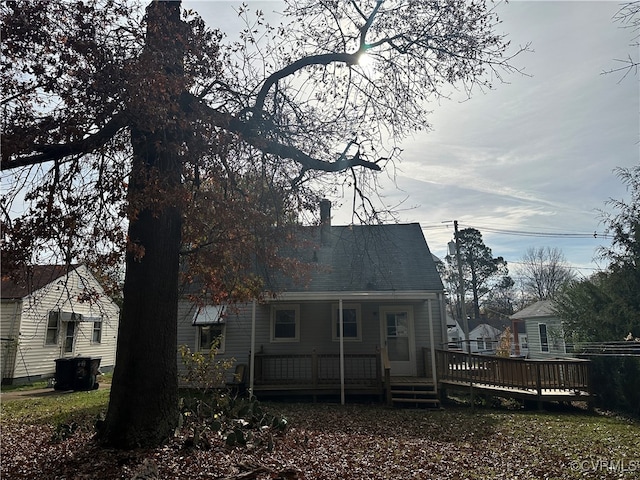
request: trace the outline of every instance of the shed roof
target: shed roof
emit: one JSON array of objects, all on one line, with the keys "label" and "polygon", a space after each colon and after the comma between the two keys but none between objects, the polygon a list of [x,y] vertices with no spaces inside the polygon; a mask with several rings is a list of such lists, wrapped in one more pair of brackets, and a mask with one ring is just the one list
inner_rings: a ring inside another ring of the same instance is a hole
[{"label": "shed roof", "polygon": [[513,314],[510,318],[515,319],[521,319],[541,317],[548,317],[555,316],[555,312],[553,306],[553,302],[550,300],[541,300]]}]

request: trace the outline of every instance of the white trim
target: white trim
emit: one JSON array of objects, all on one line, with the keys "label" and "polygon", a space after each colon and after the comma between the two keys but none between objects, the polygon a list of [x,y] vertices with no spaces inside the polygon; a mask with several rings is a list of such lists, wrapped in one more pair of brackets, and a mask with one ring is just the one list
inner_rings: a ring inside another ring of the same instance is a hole
[{"label": "white trim", "polygon": [[[551,349],[549,339],[549,334],[548,327],[546,322],[540,322],[536,325],[538,325],[538,335],[540,347],[539,348],[540,353],[550,353]],[[544,350],[543,346],[545,343],[543,343],[542,338],[542,334],[540,329],[541,325],[544,325],[545,329],[546,342],[546,350]]]},{"label": "white trim", "polygon": [[323,300],[330,301],[334,301],[338,298],[348,301],[365,300],[382,300],[391,301],[395,300],[416,301],[434,299],[438,299],[438,292],[426,291],[377,291],[345,292],[328,291],[324,292],[282,292],[275,294],[275,298],[268,302],[289,301],[319,301]]},{"label": "white trim", "polygon": [[[434,387],[434,391],[437,395],[438,391],[438,385],[436,369],[435,346],[434,332],[433,328],[433,324],[432,303],[430,299],[427,302],[429,324],[430,340],[431,358],[432,376]],[[425,372],[425,376],[428,374]]]},{"label": "white trim", "polygon": [[341,395],[341,405],[345,405],[345,371],[344,348],[344,307],[343,300],[339,298],[339,304],[338,308],[339,316],[338,314],[340,349],[340,373]]},{"label": "white trim", "polygon": [[[332,341],[336,342],[340,341],[342,336],[343,341],[348,342],[362,342],[362,324],[361,305],[358,303],[342,303],[341,299],[339,303],[331,305],[332,311],[331,319],[332,325],[331,324]],[[344,327],[344,310],[355,310],[356,314],[356,321],[357,337],[344,337],[344,330],[340,331],[336,334],[336,325],[340,320],[338,311],[342,313],[342,323],[343,321],[342,330]],[[342,304],[342,309],[340,309],[340,304]]]},{"label": "white trim", "polygon": [[250,362],[249,385],[249,391],[250,397],[253,396],[254,383],[254,379],[255,371],[254,373],[255,357],[255,346],[256,312],[256,300],[253,300],[252,305],[251,325],[250,356]]},{"label": "white trim", "polygon": [[414,310],[412,305],[380,305],[379,312],[381,335],[381,342],[387,349],[387,327],[385,313],[400,313],[404,312],[407,314],[408,328],[407,332],[408,336],[409,359],[405,361],[390,361],[391,365],[391,375],[416,376],[416,349],[414,321],[415,323]]},{"label": "white trim", "polygon": [[[270,341],[273,343],[291,343],[300,341],[300,308],[299,304],[276,304],[271,307],[270,336]],[[295,336],[292,338],[277,338],[275,335],[275,320],[277,310],[295,310]]]}]

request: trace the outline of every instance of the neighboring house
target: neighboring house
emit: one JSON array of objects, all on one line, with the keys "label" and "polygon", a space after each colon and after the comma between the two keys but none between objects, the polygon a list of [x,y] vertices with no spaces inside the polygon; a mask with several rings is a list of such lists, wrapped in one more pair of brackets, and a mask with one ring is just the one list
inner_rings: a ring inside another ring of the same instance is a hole
[{"label": "neighboring house", "polygon": [[[494,354],[506,327],[504,322],[500,321],[483,319],[479,319],[474,321],[469,320],[471,347],[471,353],[490,354]],[[459,322],[447,313],[447,325],[448,349],[454,349],[465,350],[464,343],[465,336],[464,331]],[[511,329],[511,356],[526,356],[528,351],[526,334],[523,324],[514,322]],[[514,326],[518,329],[514,335]]]},{"label": "neighboring house", "polygon": [[490,319],[482,318],[476,319],[469,319],[469,336],[471,347],[471,353],[488,354],[494,354],[499,343],[500,337],[505,329],[501,322]]},{"label": "neighboring house", "polygon": [[382,388],[382,372],[387,355],[392,376],[433,378],[435,371],[435,350],[447,342],[447,328],[444,319],[443,286],[419,224],[331,226],[330,207],[326,202],[321,209],[321,226],[301,228],[309,246],[300,259],[314,266],[308,281],[299,284],[283,279],[270,289],[277,294],[262,303],[247,304],[226,308],[214,305],[199,308],[185,299],[180,303],[178,328],[179,344],[185,344],[192,350],[206,350],[212,339],[220,335],[219,358],[234,358],[237,363],[247,365],[247,384],[254,384],[256,394],[272,391],[335,392],[343,379],[347,393],[372,392]]},{"label": "neighboring house", "polygon": [[99,283],[84,265],[75,266],[42,265],[33,267],[28,274],[18,281],[2,276],[1,290],[0,333],[2,340],[2,383],[24,383],[39,379],[52,377],[56,369],[56,359],[80,356],[96,358],[100,357],[102,371],[113,369],[115,362],[116,341],[119,315],[118,306],[105,294]]},{"label": "neighboring house", "polygon": [[464,350],[464,345],[465,335],[464,330],[461,326],[457,319],[453,318],[447,311],[446,315],[447,329],[447,333],[448,349],[455,349]]},{"label": "neighboring house", "polygon": [[[501,320],[493,318],[483,318],[468,319],[470,346],[471,344],[471,353],[486,354],[490,355],[495,354],[502,335],[506,328],[506,323]],[[460,329],[463,340],[464,338],[464,330]]]},{"label": "neighboring house", "polygon": [[553,308],[553,304],[551,300],[542,300],[535,303],[512,315],[511,320],[516,321],[523,322],[524,324],[528,347],[528,357],[532,359],[544,359],[568,356],[566,350],[562,322],[555,313]]}]

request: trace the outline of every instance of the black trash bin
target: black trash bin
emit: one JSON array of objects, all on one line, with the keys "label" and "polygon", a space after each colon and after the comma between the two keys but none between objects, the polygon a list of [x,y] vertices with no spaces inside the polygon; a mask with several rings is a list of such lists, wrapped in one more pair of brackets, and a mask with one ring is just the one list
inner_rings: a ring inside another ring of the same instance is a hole
[{"label": "black trash bin", "polygon": [[97,377],[100,364],[102,358],[80,357],[64,358],[56,359],[55,386],[55,390],[90,390],[98,388]]}]

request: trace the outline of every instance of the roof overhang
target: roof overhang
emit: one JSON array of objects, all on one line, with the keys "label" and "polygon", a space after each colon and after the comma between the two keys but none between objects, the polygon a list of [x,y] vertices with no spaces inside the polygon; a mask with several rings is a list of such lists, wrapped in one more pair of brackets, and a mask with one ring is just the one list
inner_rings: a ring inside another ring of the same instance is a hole
[{"label": "roof overhang", "polygon": [[276,294],[275,298],[269,299],[268,302],[289,301],[333,301],[342,300],[353,301],[357,300],[362,301],[414,301],[437,300],[441,292],[425,291],[365,291],[361,292],[329,291],[321,292],[281,292]]}]

